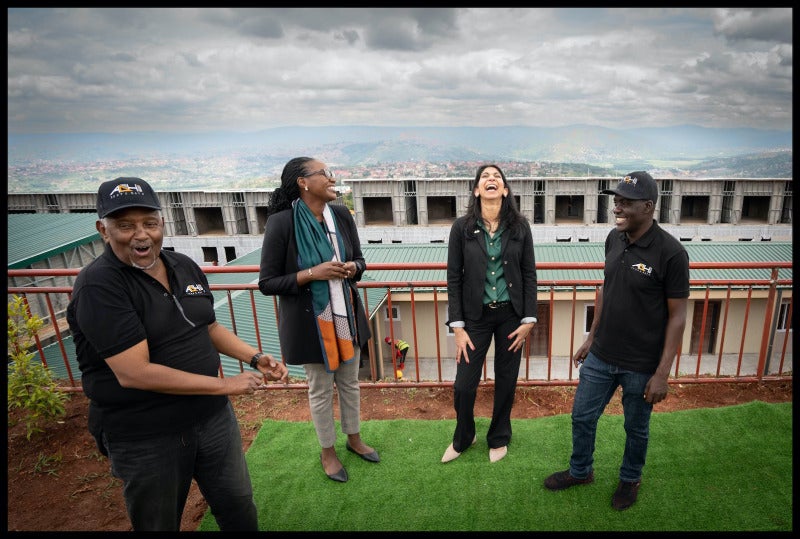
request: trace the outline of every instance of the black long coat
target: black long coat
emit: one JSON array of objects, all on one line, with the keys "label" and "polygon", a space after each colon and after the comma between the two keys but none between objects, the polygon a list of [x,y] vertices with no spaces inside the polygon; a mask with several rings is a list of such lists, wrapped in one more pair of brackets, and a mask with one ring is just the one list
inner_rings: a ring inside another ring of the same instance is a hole
[{"label": "black long coat", "polygon": [[[279,335],[282,356],[287,364],[323,363],[322,349],[316,331],[316,321],[313,308],[310,284],[298,286],[296,274],[299,270],[297,246],[294,230],[293,212],[291,208],[272,214],[267,220],[262,248],[259,281],[259,290],[265,295],[277,295],[279,299]],[[358,345],[363,350],[371,336],[367,318],[356,284],[360,280],[366,265],[362,252],[355,222],[346,206],[330,204],[345,248],[344,261],[356,261],[357,273],[348,281],[354,298]]]}]

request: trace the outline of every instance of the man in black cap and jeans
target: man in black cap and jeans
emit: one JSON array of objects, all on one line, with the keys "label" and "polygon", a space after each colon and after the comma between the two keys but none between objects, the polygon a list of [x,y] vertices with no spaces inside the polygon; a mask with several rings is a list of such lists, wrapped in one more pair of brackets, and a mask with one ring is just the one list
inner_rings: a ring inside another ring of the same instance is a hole
[{"label": "man in black cap and jeans", "polygon": [[[101,452],[108,456],[113,475],[121,479],[128,514],[134,531],[178,531],[191,483],[195,479],[221,529],[258,531],[257,513],[237,420],[228,395],[252,394],[264,381],[288,380],[287,366],[248,344],[216,321],[213,296],[203,270],[186,255],[162,249],[164,223],[159,198],[148,183],[138,178],[118,178],[99,185],[96,227],[106,245],[106,251],[79,272],[66,315],[74,339],[84,392],[90,400],[88,426]],[[253,368],[235,376],[219,377],[220,353],[237,359]]]},{"label": "man in black cap and jeans", "polygon": [[626,439],[617,488],[610,503],[614,509],[623,510],[634,504],[637,498],[649,440],[649,424],[653,405],[667,398],[668,377],[684,332],[689,292],[689,256],[679,241],[659,226],[653,215],[658,196],[657,183],[646,171],[636,171],[623,177],[614,189],[603,190],[607,194],[613,194],[615,226],[605,240],[604,283],[598,291],[593,321],[587,338],[572,358],[575,366],[581,368],[572,410],[572,453],[568,469],[551,475],[543,482],[549,490],[560,490],[593,482],[593,458],[598,420],[617,388],[621,387]]}]

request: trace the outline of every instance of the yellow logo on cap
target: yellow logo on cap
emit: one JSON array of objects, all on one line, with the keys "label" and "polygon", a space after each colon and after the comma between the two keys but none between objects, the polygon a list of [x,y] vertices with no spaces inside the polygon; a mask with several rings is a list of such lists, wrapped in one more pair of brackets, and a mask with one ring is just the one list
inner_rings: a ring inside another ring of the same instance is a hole
[{"label": "yellow logo on cap", "polygon": [[134,192],[139,194],[143,194],[143,190],[141,186],[137,184],[135,184],[132,186],[125,184],[119,184],[110,192],[110,197],[112,197],[116,194],[134,194]]}]

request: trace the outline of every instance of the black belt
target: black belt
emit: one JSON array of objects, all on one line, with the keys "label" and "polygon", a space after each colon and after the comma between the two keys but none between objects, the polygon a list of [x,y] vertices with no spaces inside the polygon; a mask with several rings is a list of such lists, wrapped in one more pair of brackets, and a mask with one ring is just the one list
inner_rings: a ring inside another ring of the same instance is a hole
[{"label": "black belt", "polygon": [[510,305],[511,303],[510,301],[496,302],[498,301],[493,301],[489,303],[484,305],[486,307],[490,309],[496,309],[504,307]]}]

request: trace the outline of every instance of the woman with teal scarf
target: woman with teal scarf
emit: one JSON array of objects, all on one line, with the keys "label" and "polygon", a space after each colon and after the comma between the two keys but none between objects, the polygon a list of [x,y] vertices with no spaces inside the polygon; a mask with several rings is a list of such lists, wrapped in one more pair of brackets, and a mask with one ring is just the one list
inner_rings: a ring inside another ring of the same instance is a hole
[{"label": "woman with teal scarf", "polygon": [[338,394],[341,428],[347,436],[346,449],[369,462],[380,462],[378,453],[362,441],[360,435],[360,397],[359,374],[361,351],[368,343],[371,334],[356,284],[366,268],[354,219],[346,205],[333,203],[337,198],[334,173],[322,162],[309,157],[298,157],[289,161],[283,169],[280,186],[273,191],[268,204],[258,287],[263,294],[278,296],[279,335],[283,359],[288,364],[304,366],[309,387],[308,397],[312,419],[321,448],[320,459],[325,474],[334,481],[346,482],[349,477],[335,450],[336,435],[333,402],[334,388]]}]

